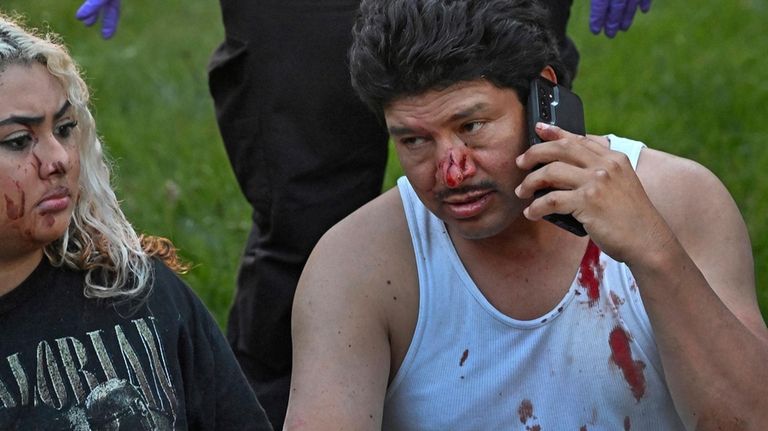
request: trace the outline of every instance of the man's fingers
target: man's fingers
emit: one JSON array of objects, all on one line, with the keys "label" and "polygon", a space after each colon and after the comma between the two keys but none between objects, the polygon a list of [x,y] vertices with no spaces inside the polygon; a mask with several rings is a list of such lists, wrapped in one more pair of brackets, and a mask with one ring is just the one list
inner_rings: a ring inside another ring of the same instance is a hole
[{"label": "man's fingers", "polygon": [[552,162],[528,174],[515,191],[516,195],[522,199],[528,199],[534,196],[536,192],[551,189],[571,190],[577,185],[583,182],[586,172],[582,169],[567,163],[557,162]]},{"label": "man's fingers", "polygon": [[545,216],[551,214],[572,214],[575,210],[575,196],[573,191],[553,190],[544,195],[534,199],[528,207],[524,211],[525,217],[531,220],[540,220]]}]

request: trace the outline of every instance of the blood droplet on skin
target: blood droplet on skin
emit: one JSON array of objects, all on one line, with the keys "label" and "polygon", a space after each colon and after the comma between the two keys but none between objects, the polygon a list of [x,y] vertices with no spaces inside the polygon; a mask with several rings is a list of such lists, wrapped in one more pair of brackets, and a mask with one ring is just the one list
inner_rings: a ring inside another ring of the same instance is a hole
[{"label": "blood droplet on skin", "polygon": [[[629,343],[629,338],[624,330],[617,326],[611,332],[609,336],[609,343],[612,353],[611,359],[615,362],[622,371],[624,378],[630,386],[632,392],[638,402],[643,397],[646,387],[646,383],[644,374],[645,362],[633,360],[631,349]],[[625,418],[625,427],[628,422]]]},{"label": "blood droplet on skin", "polygon": [[629,416],[625,416],[624,421],[624,430],[626,431],[630,431],[631,427],[631,424]]},{"label": "blood droplet on skin", "polygon": [[54,219],[53,215],[48,214],[45,218],[45,222],[48,227],[52,227],[53,226],[55,222],[55,217]]},{"label": "blood droplet on skin", "polygon": [[463,366],[468,357],[469,351],[467,348],[463,353],[460,360],[460,366]]},{"label": "blood droplet on skin", "polygon": [[533,418],[533,406],[530,400],[524,399],[521,403],[518,409],[518,413],[521,423],[525,424],[529,418]]},{"label": "blood droplet on skin", "polygon": [[600,251],[596,244],[590,240],[588,244],[587,249],[580,265],[580,270],[578,280],[579,284],[586,289],[590,305],[593,305],[599,298],[600,294],[599,287],[602,280],[604,269],[599,261]]}]

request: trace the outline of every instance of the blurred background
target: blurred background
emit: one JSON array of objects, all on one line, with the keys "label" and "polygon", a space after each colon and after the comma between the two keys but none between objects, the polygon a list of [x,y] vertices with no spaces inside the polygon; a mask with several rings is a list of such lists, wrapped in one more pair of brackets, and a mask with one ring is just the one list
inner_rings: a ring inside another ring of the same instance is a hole
[{"label": "blurred background", "polygon": [[[93,93],[93,112],[114,167],[114,183],[126,214],[139,231],[172,238],[185,259],[195,265],[184,278],[199,294],[223,327],[232,298],[238,262],[249,228],[250,210],[237,186],[221,143],[207,86],[206,66],[209,56],[223,37],[219,6],[216,0],[123,0],[123,12],[116,36],[107,42],[101,39],[97,25],[88,29],[73,17],[81,0],[3,0],[0,9],[4,14],[21,14],[28,25],[59,33],[81,66]],[[710,168],[727,185],[746,220],[752,240],[759,300],[764,317],[768,317],[768,229],[765,222],[768,211],[768,58],[768,40],[764,23],[768,21],[768,3],[764,0],[733,0],[726,2],[675,2],[655,0],[648,15],[638,14],[630,31],[611,39],[588,32],[589,0],[576,0],[568,30],[581,52],[580,70],[573,86],[584,102],[587,128],[593,134],[613,133],[647,142],[649,146],[693,159]],[[395,159],[391,156],[385,187],[390,188],[400,173]]]}]

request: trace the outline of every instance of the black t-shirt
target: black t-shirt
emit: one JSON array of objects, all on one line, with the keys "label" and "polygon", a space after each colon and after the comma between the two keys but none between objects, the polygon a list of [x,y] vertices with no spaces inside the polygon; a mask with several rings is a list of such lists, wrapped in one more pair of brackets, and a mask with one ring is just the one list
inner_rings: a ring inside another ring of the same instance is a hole
[{"label": "black t-shirt", "polygon": [[165,430],[185,429],[204,430],[271,430],[267,419],[214,320],[194,293],[167,267],[155,260],[155,282],[151,293],[141,302],[125,303],[85,298],[83,293],[85,272],[52,267],[44,257],[37,269],[18,287],[0,298],[0,429],[37,430]]}]

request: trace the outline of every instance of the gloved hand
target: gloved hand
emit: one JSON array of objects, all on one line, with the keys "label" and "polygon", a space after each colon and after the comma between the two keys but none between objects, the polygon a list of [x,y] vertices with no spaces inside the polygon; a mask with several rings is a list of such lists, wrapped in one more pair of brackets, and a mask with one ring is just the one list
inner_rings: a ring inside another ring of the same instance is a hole
[{"label": "gloved hand", "polygon": [[606,36],[612,38],[617,34],[618,30],[626,31],[631,25],[638,6],[643,13],[647,13],[650,8],[651,0],[591,0],[590,21],[590,30],[595,34],[599,34],[603,27]]},{"label": "gloved hand", "polygon": [[85,25],[90,26],[94,24],[101,15],[102,19],[102,29],[101,34],[104,39],[108,39],[112,37],[116,30],[120,14],[120,8],[121,0],[85,0],[76,13],[76,18],[82,21]]}]

